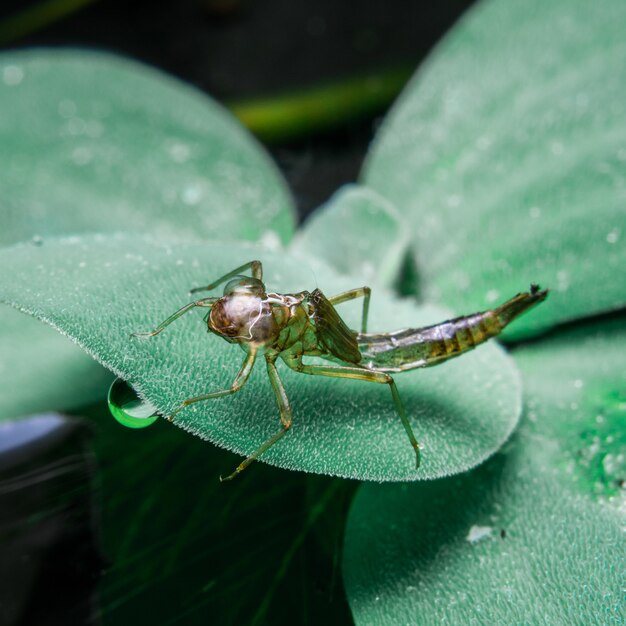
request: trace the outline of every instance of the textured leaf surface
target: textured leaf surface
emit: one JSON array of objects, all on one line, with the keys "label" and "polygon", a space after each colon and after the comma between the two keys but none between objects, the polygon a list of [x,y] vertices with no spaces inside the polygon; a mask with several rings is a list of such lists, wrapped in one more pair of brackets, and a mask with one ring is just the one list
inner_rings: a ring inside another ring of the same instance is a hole
[{"label": "textured leaf surface", "polygon": [[623,489],[625,405],[623,401],[626,366],[626,323],[619,322],[574,330],[515,352],[521,367],[527,407],[520,430],[505,449],[484,466],[464,476],[411,486],[361,486],[349,516],[345,548],[344,579],[356,624],[449,623],[618,624],[626,617],[623,594],[626,508]]},{"label": "textured leaf surface", "polygon": [[483,307],[533,281],[554,289],[550,305],[523,319],[508,336],[533,333],[559,322],[626,305],[626,289],[616,277],[626,264],[626,202],[624,173],[626,158],[626,41],[623,35],[626,4],[620,0],[592,4],[582,0],[557,2],[493,0],[473,9],[441,44],[407,88],[381,130],[365,167],[364,182],[392,201],[412,221],[412,233],[425,299],[442,301],[456,311]]},{"label": "textured leaf surface", "polygon": [[290,244],[290,250],[319,257],[341,273],[361,277],[366,281],[390,287],[397,280],[409,243],[407,226],[397,210],[391,203],[372,190],[360,185],[347,185],[335,193],[329,202],[316,211],[297,232]]},{"label": "textured leaf surface", "polygon": [[[92,231],[103,232],[134,231],[184,238],[205,238],[219,235],[255,239],[271,232],[286,241],[293,230],[292,207],[284,183],[267,156],[228,114],[206,96],[146,66],[106,54],[83,51],[40,50],[0,54],[0,153],[5,155],[0,173],[1,246],[32,238],[39,244],[51,235]],[[7,308],[0,313],[0,416],[7,417],[52,408],[69,409],[103,394],[109,376],[78,349],[51,330]],[[70,384],[74,387],[71,396],[66,395]]]},{"label": "textured leaf surface", "polygon": [[[189,300],[187,289],[216,277],[252,258],[264,260],[267,289],[290,293],[317,284],[329,294],[346,290],[352,283],[318,264],[314,273],[298,257],[279,256],[245,244],[165,244],[137,238],[99,236],[50,242],[38,247],[23,244],[0,252],[0,262],[9,272],[0,278],[0,297],[54,325],[73,338],[110,369],[128,381],[166,415],[184,399],[230,386],[243,360],[243,353],[237,348],[205,332],[201,314],[188,314],[152,340],[130,339],[129,332],[150,329]],[[294,426],[288,435],[262,458],[281,467],[349,477],[377,480],[412,480],[439,477],[471,468],[499,448],[517,423],[520,399],[518,376],[508,356],[494,343],[440,367],[397,375],[398,387],[423,447],[423,467],[416,473],[413,454],[386,387],[363,382],[309,377],[280,369],[294,409]],[[257,366],[244,390],[229,398],[193,405],[178,414],[178,425],[231,450],[248,454],[279,429],[277,410],[263,366]],[[417,308],[409,302],[394,301],[385,293],[374,293],[370,324],[373,331],[435,322],[445,318],[445,311]],[[357,325],[361,306],[342,305],[341,310],[349,324]]]}]

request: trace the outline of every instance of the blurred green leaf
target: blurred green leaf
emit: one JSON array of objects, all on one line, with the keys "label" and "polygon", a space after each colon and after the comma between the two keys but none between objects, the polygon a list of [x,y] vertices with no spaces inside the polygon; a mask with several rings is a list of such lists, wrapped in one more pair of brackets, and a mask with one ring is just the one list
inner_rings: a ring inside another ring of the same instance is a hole
[{"label": "blurred green leaf", "polygon": [[341,273],[362,277],[366,282],[391,287],[397,279],[408,248],[409,239],[406,225],[395,207],[374,191],[359,185],[346,185],[335,193],[331,199],[314,213],[296,233],[290,243],[290,249],[297,253],[319,257]]},{"label": "blurred green leaf", "polygon": [[83,350],[67,338],[61,336],[55,330],[20,312],[5,306],[0,306],[0,421],[7,418],[33,414],[51,407],[66,409],[76,408],[94,397],[103,396],[113,379],[112,374],[87,355]]},{"label": "blurred green leaf", "polygon": [[559,443],[560,454],[551,462],[577,482],[579,490],[583,493],[611,498],[620,492],[620,485],[626,478],[626,319],[620,318],[569,328],[545,339],[522,346],[515,350],[515,359],[522,373],[527,419],[523,429],[529,433],[547,437]]},{"label": "blurred green leaf", "polygon": [[[20,245],[0,250],[0,263],[8,272],[0,278],[0,298],[62,330],[167,415],[185,399],[213,390],[229,388],[243,360],[242,351],[203,330],[202,313],[186,315],[158,336],[148,340],[128,337],[131,332],[151,329],[189,300],[188,289],[216,278],[248,260],[259,257],[265,264],[265,279],[269,290],[287,293],[318,285],[331,295],[353,287],[352,279],[340,277],[319,262],[314,273],[301,258],[273,253],[245,243],[171,244],[129,236],[95,236],[46,242],[45,246]],[[386,388],[354,381],[303,376],[282,367],[284,382],[294,408],[294,426],[281,442],[263,455],[263,460],[281,467],[318,473],[382,481],[430,479],[463,471],[475,466],[498,449],[516,425],[520,407],[519,377],[508,356],[494,343],[441,367],[396,376],[398,387],[423,448],[422,467],[415,471],[413,452]],[[261,364],[241,392],[228,398],[191,405],[177,415],[177,425],[240,454],[249,454],[280,428],[273,394]],[[372,331],[426,324],[445,319],[447,312],[431,308],[422,309],[378,291],[371,302],[370,324]],[[339,310],[351,326],[357,326],[361,311],[360,305],[342,305]]]},{"label": "blurred green leaf", "polygon": [[624,491],[624,433],[626,374],[626,320],[571,330],[516,351],[526,394],[526,414],[520,430],[504,450],[484,466],[464,476],[419,485],[382,487],[369,485],[360,488],[349,516],[345,547],[344,580],[356,624],[438,623],[529,623],[533,624],[618,623],[624,618],[623,567],[626,549]]},{"label": "blurred green leaf", "polygon": [[270,230],[285,242],[293,231],[292,202],[279,172],[264,151],[229,113],[202,93],[150,67],[109,54],[75,50],[36,50],[0,54],[0,136],[7,159],[0,170],[1,206],[4,224],[0,242],[5,244],[32,238],[87,232],[145,232],[170,238],[204,239],[218,236],[230,239],[257,239]]},{"label": "blurred green leaf", "polygon": [[386,120],[364,168],[363,181],[405,211],[411,225],[424,299],[444,302],[456,312],[482,308],[534,281],[554,290],[549,304],[507,331],[509,337],[532,334],[561,322],[624,306],[626,297],[623,281],[617,278],[626,263],[626,225],[624,167],[626,159],[626,80],[625,2],[618,0],[595,3],[578,0],[516,2],[512,0],[497,0],[480,4],[462,19],[413,79]]},{"label": "blurred green leaf", "polygon": [[[227,112],[202,93],[144,65],[103,53],[74,50],[33,50],[0,54],[0,150],[6,155],[0,173],[1,245],[32,239],[37,246],[54,234],[131,231],[189,239],[223,236],[228,238],[287,240],[293,231],[292,203],[282,179],[267,155]],[[47,409],[77,407],[103,393],[110,376],[59,335],[10,310],[4,310],[0,324],[0,415],[7,417]]]}]

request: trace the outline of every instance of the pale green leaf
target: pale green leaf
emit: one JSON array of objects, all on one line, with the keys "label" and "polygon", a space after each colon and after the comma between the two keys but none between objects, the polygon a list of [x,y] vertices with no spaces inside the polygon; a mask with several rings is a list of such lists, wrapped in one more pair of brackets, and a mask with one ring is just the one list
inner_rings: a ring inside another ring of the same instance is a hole
[{"label": "pale green leaf", "polygon": [[561,453],[552,461],[576,481],[581,492],[613,498],[626,478],[626,319],[619,319],[571,328],[536,343],[521,346],[514,353],[523,377],[527,419],[524,424],[525,431],[558,441]]},{"label": "pale green leaf", "polygon": [[344,550],[344,582],[356,625],[414,624],[527,624],[551,626],[573,624],[619,624],[624,617],[623,587],[626,540],[623,530],[625,516],[609,506],[597,504],[567,488],[559,475],[547,471],[540,461],[544,456],[560,454],[558,447],[537,439],[515,437],[509,454],[499,455],[471,474],[423,484],[361,487],[351,508]]},{"label": "pale green leaf", "polygon": [[84,232],[140,231],[169,237],[202,238],[221,236],[231,239],[256,239],[271,230],[285,242],[293,231],[292,203],[284,182],[270,158],[236,120],[217,103],[195,89],[148,66],[108,54],[83,50],[50,50],[11,51],[0,55],[0,132],[3,166],[0,170],[1,206],[3,221],[0,242],[5,244],[27,239]]},{"label": "pale green leaf", "polygon": [[624,31],[626,4],[620,0],[591,3],[584,0],[530,1],[494,0],[478,4],[447,36],[412,80],[383,126],[364,169],[363,181],[394,203],[410,220],[424,298],[442,301],[458,312],[493,305],[499,298],[535,282],[553,290],[550,304],[512,328],[510,335],[530,334],[562,322],[626,305],[626,289],[618,277],[626,263],[626,202],[624,173],[626,160],[626,41]]},{"label": "pale green leaf", "polygon": [[[269,290],[288,293],[318,286],[330,295],[354,286],[348,278],[340,277],[319,263],[313,273],[300,258],[271,252],[242,243],[168,244],[144,238],[97,236],[46,242],[43,246],[21,245],[0,251],[0,263],[8,270],[0,279],[0,298],[61,329],[111,370],[128,381],[166,416],[183,400],[213,390],[229,388],[243,360],[243,351],[204,330],[201,314],[192,313],[176,321],[160,335],[148,340],[129,337],[130,332],[149,330],[189,300],[188,288],[204,284],[252,258],[260,258],[265,264],[265,280]],[[520,404],[519,380],[510,358],[494,343],[440,367],[400,374],[396,379],[417,436],[423,446],[421,470],[415,471],[413,452],[385,386],[349,380],[308,377],[279,367],[294,410],[294,425],[289,433],[262,458],[281,467],[342,476],[383,481],[428,479],[463,471],[484,460],[502,445],[517,422]],[[192,405],[177,415],[178,425],[219,445],[246,455],[280,429],[276,406],[264,368],[260,362],[243,390],[230,397]],[[370,326],[374,332],[444,320],[447,312],[431,308],[419,309],[408,301],[398,301],[382,291],[373,293]],[[353,303],[340,306],[341,313],[353,328],[358,324],[361,306]]]},{"label": "pale green leaf", "polygon": [[315,212],[296,233],[290,244],[290,249],[296,252],[320,258],[340,272],[349,275],[362,277],[365,281],[390,287],[397,279],[408,248],[409,240],[406,224],[395,207],[388,201],[372,190],[360,185],[345,185],[324,205]]},{"label": "pale green leaf", "polygon": [[345,546],[344,579],[356,624],[438,623],[467,624],[620,624],[626,615],[623,593],[626,505],[622,486],[625,475],[624,444],[626,369],[626,324],[624,319],[571,330],[516,350],[526,394],[526,413],[519,432],[506,447],[483,467],[459,478],[446,479],[427,484],[396,487],[363,486],[359,491],[349,517]]}]

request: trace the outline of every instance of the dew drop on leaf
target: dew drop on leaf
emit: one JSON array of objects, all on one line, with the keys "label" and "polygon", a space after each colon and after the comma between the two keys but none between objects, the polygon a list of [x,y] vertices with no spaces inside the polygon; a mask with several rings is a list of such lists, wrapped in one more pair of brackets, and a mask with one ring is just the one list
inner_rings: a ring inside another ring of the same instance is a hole
[{"label": "dew drop on leaf", "polygon": [[127,382],[118,377],[112,384],[109,390],[108,397],[108,403],[109,409],[114,418],[121,424],[129,428],[144,428],[154,423],[159,417],[154,406],[150,403],[140,398],[135,391]]}]

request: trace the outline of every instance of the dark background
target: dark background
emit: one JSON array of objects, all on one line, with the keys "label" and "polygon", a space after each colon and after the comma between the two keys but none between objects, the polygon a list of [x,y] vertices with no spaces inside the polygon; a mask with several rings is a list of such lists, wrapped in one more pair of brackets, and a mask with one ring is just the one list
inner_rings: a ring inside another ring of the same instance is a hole
[{"label": "dark background", "polygon": [[[352,621],[341,583],[340,551],[343,522],[356,483],[281,471],[260,463],[229,490],[220,486],[215,477],[236,464],[236,457],[160,423],[140,433],[121,429],[100,405],[86,409],[87,420],[73,419],[17,458],[0,460],[0,626],[101,623],[110,624],[249,624],[348,624]],[[365,0],[353,1],[204,0],[154,3],[136,0],[101,0],[25,34],[15,36],[3,49],[38,46],[81,46],[114,52],[146,62],[197,86],[219,101],[227,103],[278,95],[400,66],[415,67],[472,2],[457,0],[435,3]],[[383,106],[365,118],[360,114],[333,127],[267,146],[282,170],[295,196],[300,220],[343,184],[356,180],[367,148],[385,111]],[[0,7],[0,22],[36,4],[12,1]],[[181,498],[181,483],[189,489],[188,499]]]}]

